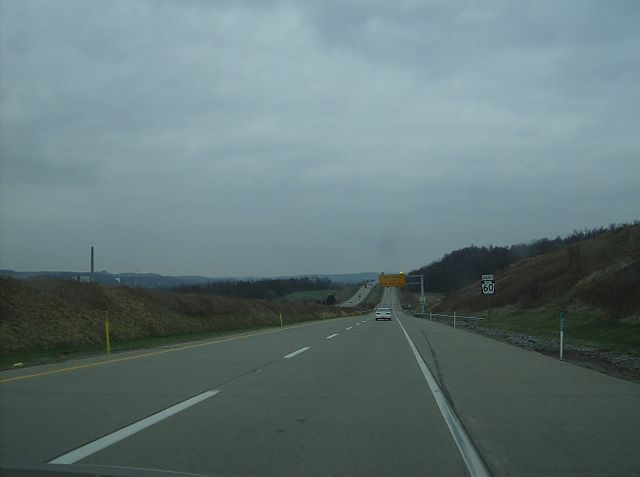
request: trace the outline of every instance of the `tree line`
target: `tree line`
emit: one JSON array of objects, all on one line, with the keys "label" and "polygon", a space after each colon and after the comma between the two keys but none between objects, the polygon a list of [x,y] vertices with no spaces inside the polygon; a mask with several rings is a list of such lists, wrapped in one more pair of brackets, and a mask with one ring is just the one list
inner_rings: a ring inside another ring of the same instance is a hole
[{"label": "tree line", "polygon": [[[441,259],[410,273],[415,274],[424,274],[426,291],[437,293],[450,293],[478,281],[482,274],[492,274],[518,261],[551,252],[606,233],[631,226],[631,224],[612,224],[607,228],[603,227],[591,229],[576,230],[570,235],[564,238],[559,236],[554,239],[545,238],[509,246],[495,247],[491,245],[478,247],[474,245],[448,253]],[[640,223],[636,220],[634,224]]]},{"label": "tree line", "polygon": [[303,277],[301,278],[267,279],[251,280],[239,280],[211,281],[204,284],[192,285],[184,285],[173,287],[171,290],[186,293],[196,293],[216,295],[232,296],[244,298],[261,299],[274,299],[283,297],[291,293],[302,291],[326,290],[338,288],[340,287],[327,278],[315,277]]}]

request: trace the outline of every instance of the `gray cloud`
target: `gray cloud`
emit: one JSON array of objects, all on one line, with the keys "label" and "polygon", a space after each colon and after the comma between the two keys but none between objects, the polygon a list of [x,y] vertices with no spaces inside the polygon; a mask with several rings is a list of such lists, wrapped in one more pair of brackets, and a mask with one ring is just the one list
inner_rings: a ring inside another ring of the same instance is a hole
[{"label": "gray cloud", "polygon": [[455,248],[473,243],[503,244],[638,218],[640,162],[638,140],[640,9],[636,2],[484,2],[482,6],[463,2],[224,2],[26,1],[1,3],[0,144],[2,183],[1,266],[22,269],[83,269],[89,245],[96,244],[104,267],[112,271],[138,270],[217,275],[264,275],[406,269],[424,264]]}]

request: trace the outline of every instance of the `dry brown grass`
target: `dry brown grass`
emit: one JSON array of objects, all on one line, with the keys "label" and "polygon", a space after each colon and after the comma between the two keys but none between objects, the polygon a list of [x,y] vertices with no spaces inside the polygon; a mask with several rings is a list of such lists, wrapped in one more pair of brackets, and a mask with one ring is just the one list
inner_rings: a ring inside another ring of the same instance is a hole
[{"label": "dry brown grass", "polygon": [[[496,307],[514,306],[523,309],[531,309],[551,304],[561,307],[584,304],[609,312],[618,319],[640,311],[640,225],[634,225],[610,232],[550,253],[518,262],[496,273],[496,294],[491,297],[491,306]],[[457,310],[478,311],[487,308],[487,297],[480,294],[480,281],[449,296],[436,306],[435,310]]]},{"label": "dry brown grass", "polygon": [[119,287],[105,287],[95,284],[46,280],[22,281],[0,278],[0,349],[2,354],[98,345],[104,343],[104,330],[105,312],[109,315],[112,342],[120,342],[143,338],[194,334],[279,325],[280,312],[287,324],[345,315],[345,310],[314,304],[302,304],[243,299],[195,294],[184,294],[168,292],[155,292],[137,288]]}]

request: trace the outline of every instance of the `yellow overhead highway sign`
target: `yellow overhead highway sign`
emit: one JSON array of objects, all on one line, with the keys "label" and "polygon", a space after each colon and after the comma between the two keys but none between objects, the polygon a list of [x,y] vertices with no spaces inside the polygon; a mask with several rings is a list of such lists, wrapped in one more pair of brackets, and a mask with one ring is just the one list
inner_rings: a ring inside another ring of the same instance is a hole
[{"label": "yellow overhead highway sign", "polygon": [[404,273],[401,272],[400,274],[387,274],[381,273],[379,277],[379,282],[380,286],[385,287],[401,287],[406,285],[406,279]]}]

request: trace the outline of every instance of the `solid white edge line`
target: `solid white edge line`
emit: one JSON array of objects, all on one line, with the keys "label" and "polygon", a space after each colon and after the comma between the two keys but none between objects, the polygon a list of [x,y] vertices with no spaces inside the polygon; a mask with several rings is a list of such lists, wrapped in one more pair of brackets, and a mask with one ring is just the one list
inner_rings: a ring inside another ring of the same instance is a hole
[{"label": "solid white edge line", "polygon": [[89,456],[124,439],[171,416],[184,410],[219,393],[218,390],[205,392],[181,402],[150,416],[78,448],[68,453],[58,457],[48,462],[50,464],[73,464],[84,458]]},{"label": "solid white edge line", "polygon": [[454,411],[453,411],[428,367],[417,350],[413,342],[396,314],[396,320],[399,324],[406,338],[427,383],[431,391],[448,428],[462,456],[471,477],[490,477],[491,475],[481,458],[478,452]]},{"label": "solid white edge line", "polygon": [[333,334],[329,336],[326,337],[326,339],[331,339],[339,335],[337,334],[339,333],[334,333],[336,334]]},{"label": "solid white edge line", "polygon": [[305,347],[286,355],[282,358],[287,359],[288,359],[293,357],[311,348],[309,347]]}]

